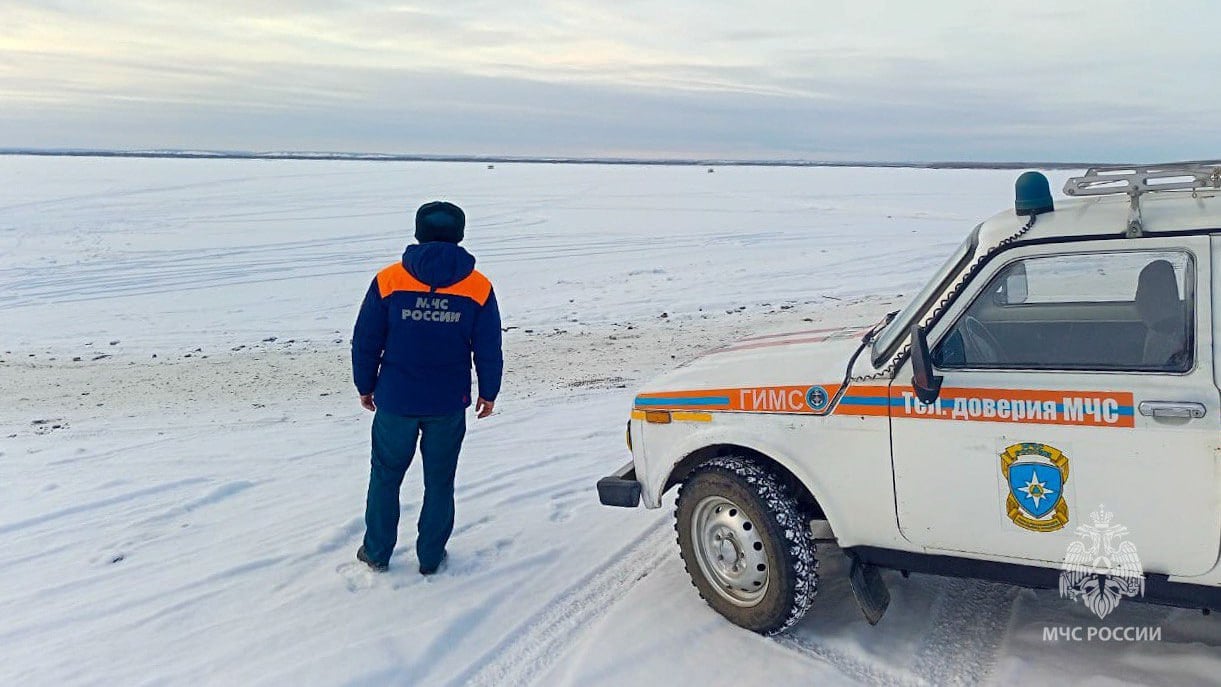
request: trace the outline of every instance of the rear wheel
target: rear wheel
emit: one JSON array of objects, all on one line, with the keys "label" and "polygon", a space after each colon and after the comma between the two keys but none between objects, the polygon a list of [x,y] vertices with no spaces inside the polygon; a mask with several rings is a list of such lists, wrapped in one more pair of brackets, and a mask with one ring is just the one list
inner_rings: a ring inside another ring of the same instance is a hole
[{"label": "rear wheel", "polygon": [[695,471],[681,486],[676,511],[676,528],[681,554],[692,582],[709,605],[735,624],[763,634],[776,634],[795,624],[807,611],[817,588],[817,564],[813,536],[796,499],[787,487],[764,467],[740,457],[721,457],[709,461]]}]

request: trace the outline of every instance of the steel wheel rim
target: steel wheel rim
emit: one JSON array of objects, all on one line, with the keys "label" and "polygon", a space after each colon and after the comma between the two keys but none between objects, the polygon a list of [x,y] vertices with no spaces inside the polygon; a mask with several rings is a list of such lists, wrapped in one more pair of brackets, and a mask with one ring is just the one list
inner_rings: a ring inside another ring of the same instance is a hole
[{"label": "steel wheel rim", "polygon": [[733,501],[721,496],[707,496],[695,506],[691,522],[691,535],[696,561],[704,577],[722,598],[739,607],[753,607],[760,602],[768,590],[770,577],[765,546],[757,527]]}]

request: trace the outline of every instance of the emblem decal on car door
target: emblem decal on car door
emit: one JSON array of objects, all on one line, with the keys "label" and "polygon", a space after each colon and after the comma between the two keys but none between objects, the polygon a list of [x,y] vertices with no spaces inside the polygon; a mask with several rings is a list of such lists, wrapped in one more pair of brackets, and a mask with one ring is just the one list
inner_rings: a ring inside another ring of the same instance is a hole
[{"label": "emblem decal on car door", "polygon": [[1069,507],[1063,493],[1069,477],[1069,459],[1063,452],[1047,444],[1032,442],[1023,442],[1008,446],[1000,455],[1000,470],[1009,487],[1005,507],[1007,517],[1019,527],[1036,532],[1053,532],[1061,529],[1069,522]]}]

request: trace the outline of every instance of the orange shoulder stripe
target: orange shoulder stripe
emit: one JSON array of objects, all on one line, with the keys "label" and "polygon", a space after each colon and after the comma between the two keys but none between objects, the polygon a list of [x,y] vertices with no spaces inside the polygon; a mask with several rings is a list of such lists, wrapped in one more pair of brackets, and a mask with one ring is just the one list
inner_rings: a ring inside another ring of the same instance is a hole
[{"label": "orange shoulder stripe", "polygon": [[385,268],[378,272],[377,277],[378,286],[381,297],[384,298],[396,291],[430,292],[430,287],[412,276],[401,263],[396,263]]},{"label": "orange shoulder stripe", "polygon": [[492,285],[489,279],[478,271],[474,271],[464,279],[453,285],[436,290],[438,293],[463,296],[470,298],[475,301],[478,305],[483,306],[488,299],[492,290]]},{"label": "orange shoulder stripe", "polygon": [[[397,291],[406,291],[426,293],[434,292],[432,287],[411,275],[401,263],[395,263],[378,272],[377,281],[380,294],[382,299]],[[485,304],[490,296],[492,285],[490,281],[478,271],[472,271],[472,273],[459,282],[450,286],[436,289],[435,293],[468,297],[481,306]]]}]

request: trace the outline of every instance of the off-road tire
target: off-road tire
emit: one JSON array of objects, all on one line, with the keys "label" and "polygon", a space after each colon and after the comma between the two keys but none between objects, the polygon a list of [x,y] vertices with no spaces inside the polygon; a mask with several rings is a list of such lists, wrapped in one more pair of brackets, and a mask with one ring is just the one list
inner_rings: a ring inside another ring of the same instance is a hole
[{"label": "off-road tire", "polygon": [[[716,611],[737,625],[765,635],[773,635],[784,631],[800,620],[809,609],[817,589],[817,563],[815,543],[808,522],[794,496],[786,486],[764,467],[746,458],[727,456],[712,459],[701,466],[681,485],[677,501],[675,527],[680,550],[686,569],[702,598]],[[714,587],[715,581],[707,578],[700,567],[692,538],[692,521],[697,504],[713,495],[726,498],[739,506],[762,540],[769,570],[766,593],[752,607],[738,605],[727,599]]]}]

